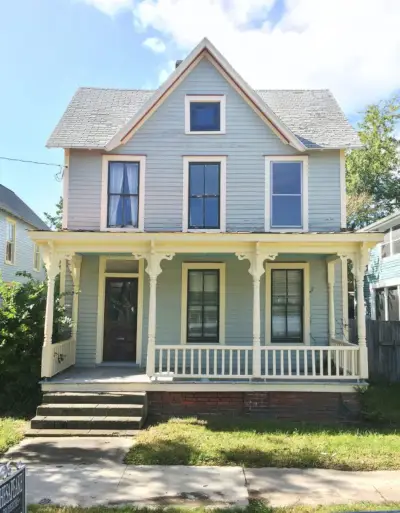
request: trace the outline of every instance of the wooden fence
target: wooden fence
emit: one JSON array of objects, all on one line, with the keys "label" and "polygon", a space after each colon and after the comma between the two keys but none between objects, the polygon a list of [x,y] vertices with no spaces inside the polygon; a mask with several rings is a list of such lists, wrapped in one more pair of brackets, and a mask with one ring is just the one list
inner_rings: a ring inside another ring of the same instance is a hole
[{"label": "wooden fence", "polygon": [[[368,348],[369,374],[371,379],[393,382],[400,382],[400,321],[381,321],[366,319],[366,336]],[[349,322],[349,334],[350,342],[357,344],[357,327],[356,320],[352,319]]]}]

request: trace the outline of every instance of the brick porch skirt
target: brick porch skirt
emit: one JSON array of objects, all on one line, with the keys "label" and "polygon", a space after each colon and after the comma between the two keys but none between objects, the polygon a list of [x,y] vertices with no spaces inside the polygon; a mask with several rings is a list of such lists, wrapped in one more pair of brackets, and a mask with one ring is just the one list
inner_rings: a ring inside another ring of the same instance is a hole
[{"label": "brick porch skirt", "polygon": [[168,418],[173,417],[217,415],[258,415],[270,420],[320,422],[332,422],[355,421],[360,417],[360,404],[356,393],[318,392],[153,392],[149,391],[148,396],[149,416]]}]

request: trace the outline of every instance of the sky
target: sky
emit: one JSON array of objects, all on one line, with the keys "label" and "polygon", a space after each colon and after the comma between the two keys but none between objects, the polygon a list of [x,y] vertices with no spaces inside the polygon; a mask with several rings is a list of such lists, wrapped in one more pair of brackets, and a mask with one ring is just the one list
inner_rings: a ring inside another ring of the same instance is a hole
[{"label": "sky", "polygon": [[[367,104],[389,98],[400,91],[400,0],[6,0],[0,4],[0,156],[58,164],[63,164],[63,150],[45,149],[46,142],[76,89],[81,86],[155,89],[170,73],[176,60],[184,57],[206,35],[249,84],[256,88],[330,88],[354,125]],[[58,167],[11,162],[0,159],[0,183],[12,189],[40,215],[45,211],[53,212],[62,188],[56,177]]]}]

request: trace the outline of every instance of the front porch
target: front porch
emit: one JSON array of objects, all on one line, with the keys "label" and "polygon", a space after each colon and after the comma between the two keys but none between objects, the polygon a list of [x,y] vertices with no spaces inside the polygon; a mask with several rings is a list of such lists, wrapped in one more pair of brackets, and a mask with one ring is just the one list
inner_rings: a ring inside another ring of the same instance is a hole
[{"label": "front porch", "polygon": [[[367,347],[365,343],[363,274],[369,248],[380,234],[235,234],[55,233],[34,232],[33,239],[41,245],[48,274],[48,296],[42,366],[42,390],[47,391],[119,391],[148,390],[269,391],[278,390],[317,391],[321,390],[353,391],[354,385],[368,379]],[[137,279],[137,308],[134,357],[138,367],[120,365],[121,360],[103,366],[105,328],[104,318],[106,279]],[[188,311],[189,291],[184,273],[186,269],[220,269],[215,313],[203,320],[203,331],[211,327],[212,343],[189,341],[188,327],[197,333],[199,320]],[[71,308],[73,323],[71,339],[52,345],[52,317],[54,281],[63,258],[68,260],[75,293]],[[272,269],[300,270],[302,297],[296,299],[296,292],[279,293],[286,303],[286,318],[277,307],[273,311]],[[359,344],[355,345],[348,342],[347,299],[347,259],[352,259],[357,284],[357,303]],[[274,337],[274,330],[279,331],[282,320],[300,335],[294,342],[289,340],[279,343]],[[120,262],[139,261],[137,271],[123,272],[116,266],[107,272],[107,259]],[[290,306],[297,303],[301,306],[294,310]]]}]

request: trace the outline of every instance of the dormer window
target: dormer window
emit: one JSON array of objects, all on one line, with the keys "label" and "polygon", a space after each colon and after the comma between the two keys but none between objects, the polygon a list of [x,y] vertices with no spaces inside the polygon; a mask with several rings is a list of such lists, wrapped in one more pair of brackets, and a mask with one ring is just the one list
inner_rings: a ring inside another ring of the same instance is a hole
[{"label": "dormer window", "polygon": [[195,96],[187,95],[185,98],[185,134],[225,134],[225,95],[211,96]]}]

